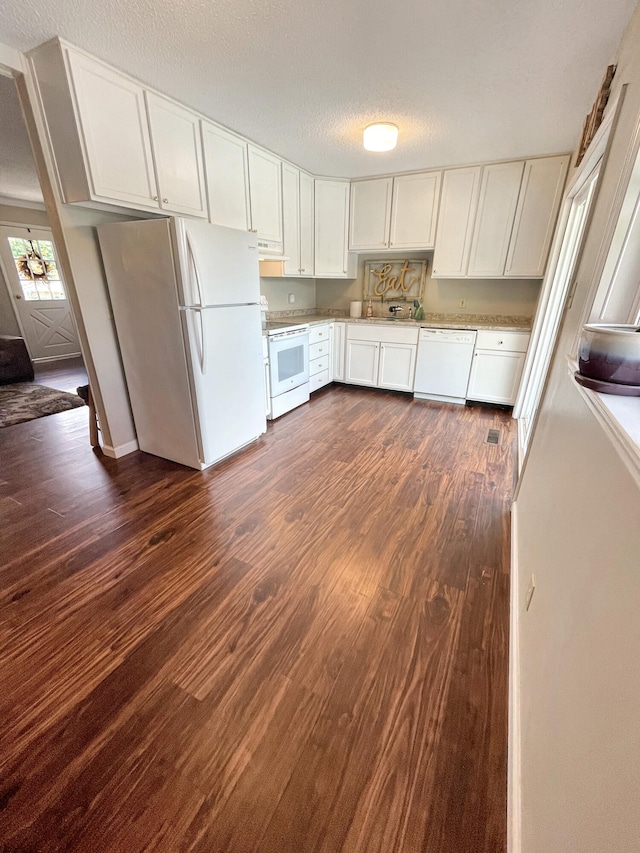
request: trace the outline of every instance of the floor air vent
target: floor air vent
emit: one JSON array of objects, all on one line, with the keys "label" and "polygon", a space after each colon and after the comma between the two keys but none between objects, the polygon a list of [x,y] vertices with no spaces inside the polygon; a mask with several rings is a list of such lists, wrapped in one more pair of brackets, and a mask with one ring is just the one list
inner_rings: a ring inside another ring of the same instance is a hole
[{"label": "floor air vent", "polygon": [[496,429],[488,429],[487,435],[485,439],[485,443],[495,445],[500,445],[500,431]]}]

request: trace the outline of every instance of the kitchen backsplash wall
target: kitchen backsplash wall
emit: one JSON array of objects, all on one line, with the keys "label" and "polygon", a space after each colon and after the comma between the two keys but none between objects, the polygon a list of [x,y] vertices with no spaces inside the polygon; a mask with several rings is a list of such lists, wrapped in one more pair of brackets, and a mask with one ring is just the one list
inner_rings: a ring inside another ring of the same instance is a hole
[{"label": "kitchen backsplash wall", "polygon": [[[433,252],[408,251],[401,253],[371,253],[358,255],[357,279],[352,281],[321,279],[316,280],[316,306],[319,312],[337,308],[348,309],[350,301],[362,300],[365,261],[384,259],[429,259],[424,304],[425,311],[435,313],[476,314],[528,317],[534,317],[541,286],[541,280],[507,280],[431,279]],[[375,310],[376,315],[381,313],[380,301],[378,300]],[[461,299],[467,301],[464,309],[458,305]],[[387,310],[384,306],[382,312],[386,314]]]},{"label": "kitchen backsplash wall", "polygon": [[[299,279],[263,277],[260,280],[260,291],[267,299],[270,312],[278,311],[316,308],[316,282],[312,279]],[[289,293],[294,295],[294,302],[290,303],[288,299]]]}]

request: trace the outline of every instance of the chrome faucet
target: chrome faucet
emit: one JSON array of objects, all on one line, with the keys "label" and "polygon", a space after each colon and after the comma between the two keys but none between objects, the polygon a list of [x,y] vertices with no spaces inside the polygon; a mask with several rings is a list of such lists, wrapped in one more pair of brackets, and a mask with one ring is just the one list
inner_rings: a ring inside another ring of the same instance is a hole
[{"label": "chrome faucet", "polygon": [[404,307],[403,306],[395,305],[391,305],[389,308],[389,312],[393,314],[394,318],[397,318],[398,313],[404,311]]}]

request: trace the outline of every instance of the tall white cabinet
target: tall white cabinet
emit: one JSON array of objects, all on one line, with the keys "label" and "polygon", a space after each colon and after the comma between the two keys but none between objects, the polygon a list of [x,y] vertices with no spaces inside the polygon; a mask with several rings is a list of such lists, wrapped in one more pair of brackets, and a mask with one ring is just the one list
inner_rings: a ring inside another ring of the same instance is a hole
[{"label": "tall white cabinet", "polygon": [[503,275],[523,170],[523,162],[507,162],[489,165],[483,168],[469,258],[467,274],[474,277],[490,278]]},{"label": "tall white cabinet", "polygon": [[207,192],[209,203],[209,219],[212,223],[242,230],[249,230],[251,226],[250,219],[247,144],[245,140],[207,121],[202,121],[201,125]]},{"label": "tall white cabinet", "polygon": [[350,182],[346,180],[315,179],[315,277],[336,278],[355,278],[355,257],[348,252],[349,201]]},{"label": "tall white cabinet", "polygon": [[444,174],[437,230],[437,237],[433,265],[433,276],[441,276],[460,277],[466,275],[471,247],[471,241],[480,184],[481,166],[450,170],[446,170]]},{"label": "tall white cabinet", "polygon": [[314,183],[313,178],[290,164],[282,162],[282,187],[284,254],[286,259],[283,263],[284,275],[297,277],[304,276],[313,276],[314,270],[313,258],[314,234]]},{"label": "tall white cabinet", "polygon": [[283,253],[283,236],[281,160],[267,151],[249,143],[248,155],[251,215],[252,228],[257,232],[259,248],[278,253]]}]

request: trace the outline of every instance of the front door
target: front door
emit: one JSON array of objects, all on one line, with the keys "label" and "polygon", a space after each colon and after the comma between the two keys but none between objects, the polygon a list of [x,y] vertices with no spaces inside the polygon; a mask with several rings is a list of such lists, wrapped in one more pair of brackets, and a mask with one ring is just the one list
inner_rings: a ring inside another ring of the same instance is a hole
[{"label": "front door", "polygon": [[0,262],[4,271],[8,287],[17,309],[19,321],[32,360],[42,360],[80,355],[80,349],[77,332],[56,258],[52,235],[50,230],[8,226],[1,226],[0,231]]}]

